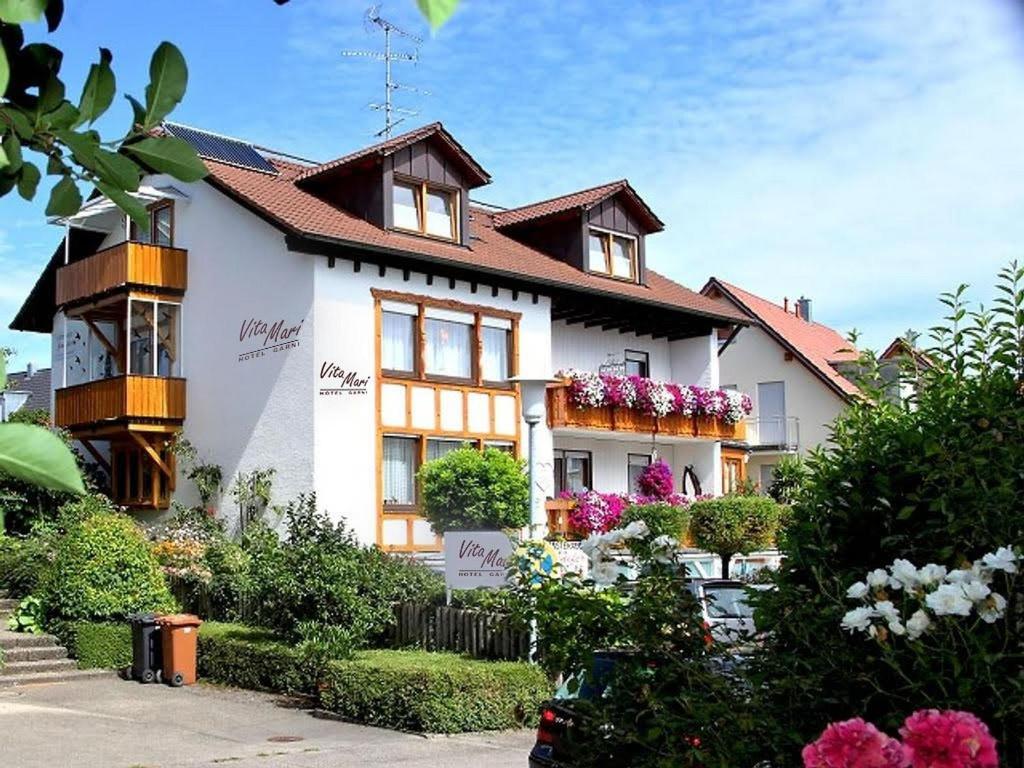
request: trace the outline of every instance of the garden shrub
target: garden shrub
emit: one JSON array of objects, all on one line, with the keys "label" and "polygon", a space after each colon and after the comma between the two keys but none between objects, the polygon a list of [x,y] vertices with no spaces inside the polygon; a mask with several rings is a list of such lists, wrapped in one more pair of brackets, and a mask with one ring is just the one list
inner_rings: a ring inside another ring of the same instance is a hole
[{"label": "garden shrub", "polygon": [[163,574],[140,527],[134,520],[120,513],[99,512],[73,524],[58,544],[54,560],[39,585],[39,594],[48,618],[70,620],[120,620],[135,611],[164,612],[174,610],[175,606]]},{"label": "garden shrub", "polygon": [[690,524],[691,513],[688,505],[676,505],[662,501],[658,502],[639,504],[632,504],[625,509],[620,520],[619,528],[636,521],[643,521],[648,527],[653,536],[667,535],[679,542],[685,542]]},{"label": "garden shrub", "polygon": [[11,597],[18,597],[30,594],[34,591],[42,575],[53,558],[55,546],[50,539],[38,536],[20,537],[0,535],[0,590],[5,590]]},{"label": "garden shrub", "polygon": [[731,557],[736,554],[744,554],[773,547],[783,516],[783,508],[770,497],[746,495],[728,495],[723,497],[695,501],[690,508],[690,535],[697,547],[721,557],[723,577],[728,577]]},{"label": "garden shrub", "polygon": [[68,650],[70,656],[76,660],[80,668],[122,669],[132,664],[133,654],[131,628],[129,624],[122,622],[54,622],[50,628]]},{"label": "garden shrub", "polygon": [[418,478],[422,488],[424,515],[436,533],[442,533],[447,530],[475,530],[520,529],[529,523],[529,485],[523,462],[507,452],[493,448],[486,448],[482,451],[465,446],[427,463],[419,471]]},{"label": "garden shrub", "polygon": [[302,653],[294,645],[267,631],[234,624],[207,622],[200,627],[198,638],[198,676],[209,681],[248,689],[284,693],[312,693],[312,679],[304,666]]},{"label": "garden shrub", "polygon": [[[969,564],[985,553],[1024,542],[1024,389],[1021,384],[1024,371],[1024,271],[1014,265],[1001,276],[994,313],[968,310],[962,289],[942,297],[949,310],[946,321],[934,331],[936,346],[927,352],[935,366],[904,371],[921,385],[911,404],[892,402],[881,396],[883,388],[869,389],[875,401],[855,403],[833,426],[833,449],[810,457],[807,486],[797,498],[783,544],[786,559],[775,580],[777,591],[759,593],[757,620],[769,633],[765,651],[755,657],[754,675],[775,728],[769,732],[776,766],[798,766],[800,746],[816,737],[829,722],[858,715],[893,733],[909,711],[922,707],[967,710],[984,720],[999,741],[1004,765],[1024,765],[1024,682],[1019,671],[1024,649],[1021,579],[1009,588],[1007,618],[989,623],[965,620],[955,633],[927,632],[917,641],[889,635],[874,639],[840,630],[841,619],[855,604],[844,592],[872,570],[905,558],[918,566]],[[869,386],[876,379],[877,363],[868,356],[861,364]]]},{"label": "garden shrub", "polygon": [[330,662],[320,691],[321,707],[351,721],[399,730],[432,733],[451,733],[518,728],[535,724],[538,705],[550,695],[550,685],[539,667],[517,662],[491,662],[470,659],[453,654],[418,651],[380,651],[360,651],[353,660]]}]

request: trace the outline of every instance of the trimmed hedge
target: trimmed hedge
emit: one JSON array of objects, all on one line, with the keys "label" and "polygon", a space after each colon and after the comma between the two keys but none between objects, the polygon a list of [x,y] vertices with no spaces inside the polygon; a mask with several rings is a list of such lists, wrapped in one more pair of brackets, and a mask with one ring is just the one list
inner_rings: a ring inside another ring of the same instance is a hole
[{"label": "trimmed hedge", "polygon": [[379,650],[359,652],[353,660],[330,663],[320,687],[321,707],[354,722],[400,730],[433,733],[452,733],[519,728],[535,724],[538,705],[551,694],[548,682],[540,668],[523,663],[480,661],[448,653]]},{"label": "trimmed hedge", "polygon": [[321,707],[345,719],[364,724],[416,732],[449,733],[517,728],[534,724],[538,705],[551,694],[548,682],[541,669],[524,663],[479,661],[447,653],[380,650],[358,652],[352,660],[330,662],[320,686],[315,686],[300,651],[293,645],[281,642],[270,632],[237,625],[210,622],[200,627],[198,669],[201,679],[256,690],[287,693],[313,693],[317,688]]},{"label": "trimmed hedge", "polygon": [[57,622],[51,629],[67,649],[71,657],[76,659],[80,668],[93,668],[116,669],[130,666],[133,655],[131,628],[127,623],[99,622]]},{"label": "trimmed hedge", "polygon": [[312,693],[313,685],[308,672],[303,669],[301,652],[293,645],[282,642],[270,632],[234,624],[207,622],[200,627],[198,639],[198,677],[214,682],[248,689],[282,693]]}]

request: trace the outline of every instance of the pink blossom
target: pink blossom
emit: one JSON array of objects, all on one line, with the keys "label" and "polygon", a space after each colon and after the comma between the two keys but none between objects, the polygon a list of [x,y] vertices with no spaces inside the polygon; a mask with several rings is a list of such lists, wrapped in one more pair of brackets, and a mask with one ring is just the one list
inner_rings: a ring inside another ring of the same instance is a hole
[{"label": "pink blossom", "polygon": [[569,520],[574,528],[586,534],[597,533],[603,533],[613,528],[619,523],[622,513],[626,506],[626,501],[624,497],[618,494],[605,494],[594,491],[587,491],[575,495],[578,504],[569,512]]},{"label": "pink blossom", "polygon": [[646,467],[637,479],[637,489],[640,494],[658,501],[666,500],[674,491],[674,479],[670,466],[661,459],[657,459]]},{"label": "pink blossom", "polygon": [[802,752],[804,768],[904,768],[907,764],[900,742],[888,736],[860,717],[829,725],[816,742],[807,745]]},{"label": "pink blossom", "polygon": [[999,764],[995,740],[984,723],[972,713],[948,710],[924,709],[913,713],[905,722],[900,730],[906,754],[912,768],[996,768]]}]

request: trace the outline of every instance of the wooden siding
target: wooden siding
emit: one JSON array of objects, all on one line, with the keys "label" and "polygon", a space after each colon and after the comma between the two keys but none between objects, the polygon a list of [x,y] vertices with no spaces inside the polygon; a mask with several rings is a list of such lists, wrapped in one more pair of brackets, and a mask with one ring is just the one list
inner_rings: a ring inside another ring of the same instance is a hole
[{"label": "wooden siding", "polygon": [[588,215],[590,224],[610,230],[629,234],[638,237],[644,234],[634,218],[627,210],[621,199],[621,195],[616,195],[602,201],[589,210]]},{"label": "wooden siding", "polygon": [[185,417],[185,379],[144,376],[119,376],[55,390],[55,426],[69,428],[113,420],[155,420],[181,422]]},{"label": "wooden siding", "polygon": [[627,408],[611,407],[580,409],[570,404],[568,385],[560,384],[549,387],[547,394],[548,423],[551,428],[578,428],[642,434],[656,434],[668,437],[688,437],[713,440],[728,440],[741,441],[746,437],[746,423],[742,422],[730,424],[718,419],[673,414],[659,419]]},{"label": "wooden siding", "polygon": [[177,248],[130,242],[125,242],[100,251],[79,261],[60,267],[57,272],[56,289],[56,302],[60,306],[79,300],[102,294],[114,289],[127,286],[159,289],[175,293],[183,293],[187,287],[187,251]]}]

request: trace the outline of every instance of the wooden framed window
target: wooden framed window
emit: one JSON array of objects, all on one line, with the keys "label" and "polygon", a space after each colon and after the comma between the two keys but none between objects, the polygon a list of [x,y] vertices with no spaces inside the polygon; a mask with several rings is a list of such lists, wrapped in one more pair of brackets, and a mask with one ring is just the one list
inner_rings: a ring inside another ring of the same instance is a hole
[{"label": "wooden framed window", "polygon": [[392,302],[382,305],[381,322],[381,370],[390,375],[407,376],[416,374],[418,370],[417,320],[419,312],[417,305],[404,305]]},{"label": "wooden framed window", "polygon": [[173,200],[161,200],[148,207],[149,229],[148,233],[140,231],[133,222],[130,228],[130,241],[169,247],[173,246],[174,236],[174,215]]},{"label": "wooden framed window", "polygon": [[128,370],[129,374],[169,377],[179,377],[183,375],[181,339],[182,327],[181,304],[145,299],[131,298],[128,303]]},{"label": "wooden framed window", "polygon": [[594,228],[589,229],[587,265],[589,271],[606,275],[619,279],[635,282],[638,274],[637,261],[637,239],[633,237]]},{"label": "wooden framed window", "polygon": [[553,451],[554,459],[555,496],[558,496],[565,492],[575,493],[589,490],[592,486],[592,454],[588,451],[567,450],[557,449]]},{"label": "wooden framed window", "polygon": [[651,455],[647,454],[639,454],[629,453],[627,456],[627,473],[628,493],[634,493],[639,492],[637,485],[639,478],[643,472],[651,463]]},{"label": "wooden framed window", "polygon": [[423,182],[401,179],[396,179],[393,184],[392,226],[396,229],[412,232],[427,236],[455,241],[459,241],[459,223],[458,219],[459,191]]},{"label": "wooden framed window", "polygon": [[385,507],[396,508],[412,508],[417,502],[416,474],[420,464],[419,438],[386,434],[383,438],[382,455],[383,502]]},{"label": "wooden framed window", "polygon": [[626,349],[624,355],[625,375],[634,375],[647,378],[650,374],[649,359],[649,354],[646,352]]}]

